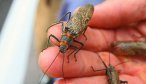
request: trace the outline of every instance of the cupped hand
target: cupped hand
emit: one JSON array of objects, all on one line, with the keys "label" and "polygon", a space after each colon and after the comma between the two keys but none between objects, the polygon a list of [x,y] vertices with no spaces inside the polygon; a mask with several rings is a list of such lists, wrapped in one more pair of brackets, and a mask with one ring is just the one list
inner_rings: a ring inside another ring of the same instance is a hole
[{"label": "cupped hand", "polygon": [[[63,73],[64,75],[64,79],[61,79],[55,82],[55,84],[64,84],[66,81],[66,84],[107,84],[108,82],[106,75],[104,70],[95,72],[91,69],[91,65],[92,66],[97,70],[105,69],[100,59],[98,58],[96,53],[100,53],[99,54],[103,60],[108,66],[109,62],[109,54],[108,50],[110,50],[110,44],[111,44],[116,41],[134,41],[138,38],[136,37],[141,37],[146,35],[146,0],[108,0],[96,6],[95,5],[95,10],[92,18],[85,34],[87,37],[87,41],[85,41],[84,46],[77,54],[77,62],[75,62],[74,57],[72,54],[68,63],[67,57],[65,55],[64,65],[63,62],[63,55],[60,53],[49,69],[46,74],[53,77],[58,78],[63,77]],[[111,53],[110,56],[110,64],[114,66],[115,65],[128,60],[128,62],[115,66],[116,70],[118,70],[119,74],[120,80],[128,81],[128,84],[145,84],[146,82],[146,61],[145,63],[146,58],[142,57],[143,56],[131,57],[117,56]],[[58,54],[59,50],[57,46],[53,46],[55,47],[50,47],[41,52],[39,59],[39,64],[41,68],[44,72],[52,62],[56,56]],[[48,32],[48,35],[52,34],[59,38],[61,37],[61,25],[58,25],[51,27]],[[85,37],[81,36],[76,40],[80,41],[84,41],[84,38]],[[54,43],[56,43],[57,42],[53,39],[50,40]],[[63,71],[62,73],[62,69],[63,67]],[[68,54],[68,52],[65,53]]]}]

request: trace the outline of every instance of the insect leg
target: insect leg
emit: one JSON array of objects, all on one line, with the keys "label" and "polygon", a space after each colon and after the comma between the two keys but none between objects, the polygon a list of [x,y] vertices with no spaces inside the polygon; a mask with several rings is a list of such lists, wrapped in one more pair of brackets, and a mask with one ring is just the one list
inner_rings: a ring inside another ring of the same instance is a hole
[{"label": "insect leg", "polygon": [[96,71],[93,67],[92,65],[91,68],[95,73]]},{"label": "insect leg", "polygon": [[87,41],[87,38],[85,34],[83,33],[84,38],[85,36],[85,41]]},{"label": "insect leg", "polygon": [[[103,69],[95,70],[92,65],[91,68],[94,72],[99,71],[105,70],[107,69]],[[98,53],[96,54],[100,57]]]},{"label": "insect leg", "polygon": [[73,41],[81,45],[80,47],[77,47],[73,45],[69,45],[75,49],[73,52],[72,52],[66,57],[68,57],[68,61],[69,63],[69,59],[70,55],[74,53],[75,51],[74,57],[76,62],[77,60],[76,55],[79,50],[84,46],[84,44],[76,40]]},{"label": "insect leg", "polygon": [[87,29],[87,27],[83,33],[83,35],[85,39],[86,42],[87,40],[87,36],[86,38],[85,32]]},{"label": "insect leg", "polygon": [[[48,47],[51,36],[52,37],[59,42],[60,42],[58,38],[55,36],[51,34],[49,37],[49,39],[48,39],[46,47],[43,49],[42,50],[42,51],[46,49]],[[58,46],[58,45],[57,44],[57,46]]]},{"label": "insect leg", "polygon": [[[48,43],[49,43],[51,37],[55,39],[56,41],[60,42],[60,41],[57,37],[52,34],[49,36],[49,38],[47,43],[47,47],[48,47]],[[57,44],[57,46],[58,46],[58,45]]]},{"label": "insect leg", "polygon": [[107,70],[105,69],[95,70],[92,65],[91,68],[94,72],[98,71]]},{"label": "insect leg", "polygon": [[80,46],[76,51],[74,55],[75,61],[77,61],[76,55],[79,51],[84,45],[83,43],[76,40],[73,41],[77,43],[81,45]]},{"label": "insect leg", "polygon": [[69,58],[71,55],[72,54],[79,48],[73,45],[69,45],[75,49],[67,56],[68,62],[69,64]]}]

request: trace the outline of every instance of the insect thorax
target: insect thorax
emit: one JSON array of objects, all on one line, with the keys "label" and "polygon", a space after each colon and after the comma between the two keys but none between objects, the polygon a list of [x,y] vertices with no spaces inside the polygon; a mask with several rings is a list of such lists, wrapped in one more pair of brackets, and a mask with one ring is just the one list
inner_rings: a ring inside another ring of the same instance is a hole
[{"label": "insect thorax", "polygon": [[73,38],[66,35],[62,35],[61,40],[59,41],[64,42],[68,43],[66,44],[71,44],[73,42]]},{"label": "insect thorax", "polygon": [[62,53],[66,52],[66,51],[71,44],[72,44],[73,40],[74,39],[68,36],[66,35],[68,34],[63,34],[60,41],[60,52],[62,52]]},{"label": "insect thorax", "polygon": [[61,53],[65,53],[68,47],[67,45],[63,44],[61,44],[59,48],[59,49]]},{"label": "insect thorax", "polygon": [[120,84],[119,76],[117,71],[115,70],[114,66],[110,65],[109,65],[107,69],[107,72],[109,84]]}]

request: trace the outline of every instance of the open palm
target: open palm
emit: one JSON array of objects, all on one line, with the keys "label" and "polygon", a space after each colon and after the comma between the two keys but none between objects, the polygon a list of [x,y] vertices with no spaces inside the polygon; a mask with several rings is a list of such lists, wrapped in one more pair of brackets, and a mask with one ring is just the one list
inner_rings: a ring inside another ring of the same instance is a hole
[{"label": "open palm", "polygon": [[[77,62],[75,62],[73,55],[70,58],[69,63],[66,61],[68,61],[66,57],[63,65],[63,73],[62,71],[63,55],[59,54],[57,58],[47,72],[47,75],[58,78],[63,76],[62,74],[64,73],[64,79],[59,80],[55,83],[58,84],[64,84],[65,80],[67,84],[99,84],[107,84],[107,79],[105,75],[105,70],[101,71],[95,72],[91,69],[91,66],[98,70],[103,69],[105,68],[102,63],[100,59],[98,58],[96,53],[99,53],[101,57],[108,66],[109,62],[109,52],[107,52],[111,49],[109,48],[112,43],[116,41],[133,41],[137,40],[137,37],[141,37],[146,35],[146,22],[144,21],[146,18],[146,0],[125,0],[127,1],[121,0],[108,0],[99,5],[95,6],[95,10],[92,18],[85,34],[87,36],[87,40],[84,44],[84,48],[80,50],[77,54]],[[145,63],[146,58],[145,58],[141,56],[131,57],[132,56],[127,57],[123,56],[115,56],[115,55],[111,53],[110,56],[110,64],[114,66],[115,65],[125,61],[129,61],[128,62],[114,67],[118,70],[120,75],[120,79],[128,81],[129,84],[145,84],[146,82],[145,75],[146,77],[146,61]],[[59,50],[57,46],[53,47],[50,47],[45,50],[40,54],[39,63],[39,64],[44,72],[52,62]],[[48,35],[52,34],[59,38],[60,38],[61,34],[61,25],[57,25],[52,27],[51,27],[48,33]],[[82,41],[84,41],[84,37],[80,36],[77,40]],[[56,41],[52,39],[51,40],[54,44]],[[142,39],[143,40],[145,38],[140,38],[140,40]]]}]

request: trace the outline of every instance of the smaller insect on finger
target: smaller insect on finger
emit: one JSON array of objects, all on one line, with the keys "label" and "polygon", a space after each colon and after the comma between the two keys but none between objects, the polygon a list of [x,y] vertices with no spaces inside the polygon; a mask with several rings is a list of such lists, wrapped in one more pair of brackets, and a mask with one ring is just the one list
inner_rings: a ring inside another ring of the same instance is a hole
[{"label": "smaller insect on finger", "polygon": [[109,56],[109,65],[106,65],[106,64],[97,52],[98,59],[99,58],[103,64],[105,68],[106,69],[96,70],[94,69],[92,65],[91,68],[94,72],[99,71],[105,70],[105,72],[108,78],[108,83],[111,84],[128,84],[128,81],[124,81],[120,80],[118,71],[115,69],[116,68],[114,67],[119,65],[126,62],[122,62],[120,63],[115,65],[115,66],[111,65],[110,60],[110,53]]}]

